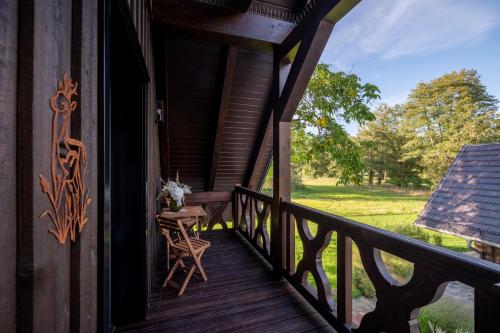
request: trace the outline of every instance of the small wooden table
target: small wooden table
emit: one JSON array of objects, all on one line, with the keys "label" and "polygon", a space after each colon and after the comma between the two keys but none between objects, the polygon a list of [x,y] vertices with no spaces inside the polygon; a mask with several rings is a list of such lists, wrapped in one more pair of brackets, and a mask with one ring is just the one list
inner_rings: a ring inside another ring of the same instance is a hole
[{"label": "small wooden table", "polygon": [[[160,213],[163,218],[168,219],[175,222],[180,221],[185,227],[188,234],[197,224],[197,229],[194,233],[196,238],[199,238],[199,234],[203,220],[206,216],[206,212],[204,210],[201,206],[186,206],[176,212],[172,211],[169,209],[162,209]],[[171,268],[170,267],[170,253],[168,243],[167,244],[167,269]]]},{"label": "small wooden table", "polygon": [[[199,232],[201,229],[201,225],[206,214],[205,210],[200,206],[185,206],[180,210],[176,212],[172,211],[168,209],[163,209],[159,214],[164,218],[171,220],[175,222],[179,221],[185,225],[186,231],[190,231],[194,226],[196,224],[198,228],[197,232],[195,234],[198,239],[199,237]],[[192,223],[193,219],[195,219],[197,223]]]}]

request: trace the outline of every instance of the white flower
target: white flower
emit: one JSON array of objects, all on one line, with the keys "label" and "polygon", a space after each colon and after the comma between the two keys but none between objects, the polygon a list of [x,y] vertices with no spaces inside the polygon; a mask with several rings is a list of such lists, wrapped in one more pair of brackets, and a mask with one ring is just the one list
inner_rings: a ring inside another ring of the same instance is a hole
[{"label": "white flower", "polygon": [[182,205],[183,199],[185,194],[191,194],[191,187],[188,185],[173,181],[169,181],[165,182],[164,180],[160,178],[161,182],[161,190],[158,199],[162,196],[167,196],[169,195],[172,199],[176,201],[178,205]]},{"label": "white flower", "polygon": [[193,193],[191,191],[191,187],[188,185],[184,184],[180,184],[180,188],[183,190],[184,194],[189,194]]}]

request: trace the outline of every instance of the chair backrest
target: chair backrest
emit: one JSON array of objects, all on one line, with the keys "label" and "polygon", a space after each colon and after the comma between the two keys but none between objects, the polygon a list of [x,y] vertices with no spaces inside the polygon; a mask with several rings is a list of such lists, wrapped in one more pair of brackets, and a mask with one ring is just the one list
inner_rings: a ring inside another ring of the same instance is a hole
[{"label": "chair backrest", "polygon": [[157,221],[165,236],[169,245],[173,247],[177,247],[176,244],[177,242],[171,237],[175,234],[178,238],[178,242],[183,240],[186,242],[191,253],[195,253],[189,237],[186,231],[182,222],[178,220],[176,221],[162,217],[161,215],[156,215]]}]

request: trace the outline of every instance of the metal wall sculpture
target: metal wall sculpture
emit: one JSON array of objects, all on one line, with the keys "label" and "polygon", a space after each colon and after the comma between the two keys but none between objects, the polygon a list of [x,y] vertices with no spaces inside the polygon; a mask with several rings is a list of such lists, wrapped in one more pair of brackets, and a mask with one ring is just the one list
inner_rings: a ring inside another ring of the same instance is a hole
[{"label": "metal wall sculpture", "polygon": [[51,219],[54,227],[48,231],[54,235],[60,244],[65,244],[69,232],[71,240],[76,241],[76,228],[80,232],[88,220],[86,211],[91,202],[89,195],[89,190],[86,185],[84,177],[87,166],[87,155],[84,143],[70,136],[71,116],[77,107],[77,102],[72,100],[77,93],[77,83],[72,81],[65,73],[63,80],[58,82],[57,91],[50,99],[50,108],[53,112],[52,129],[51,168],[50,180],[40,174],[40,183],[42,190],[48,197],[51,207],[40,214],[40,218],[47,216]]}]

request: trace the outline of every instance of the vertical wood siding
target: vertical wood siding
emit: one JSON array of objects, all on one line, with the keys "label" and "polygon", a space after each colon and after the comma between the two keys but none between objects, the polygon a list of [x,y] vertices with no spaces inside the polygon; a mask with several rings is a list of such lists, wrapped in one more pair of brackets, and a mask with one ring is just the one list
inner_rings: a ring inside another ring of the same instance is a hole
[{"label": "vertical wood siding", "polygon": [[[71,257],[73,272],[71,276],[71,331],[94,332],[97,326],[97,276],[98,246],[97,191],[98,187],[97,183],[98,175],[97,171],[98,157],[97,141],[98,97],[97,93],[98,61],[97,57],[98,33],[97,19],[98,15],[98,4],[96,0],[73,0],[73,14],[72,43],[72,76],[78,79],[79,83],[80,123],[77,127],[80,131],[79,135],[82,141],[86,143],[88,157],[87,178],[93,198],[92,208],[88,210],[89,223],[80,235],[80,242],[72,243],[72,253]],[[77,13],[79,13],[80,22],[76,22]]]},{"label": "vertical wood siding", "polygon": [[148,294],[151,295],[151,285],[156,266],[155,262],[157,247],[159,240],[155,217],[157,210],[157,204],[156,199],[159,188],[160,170],[160,161],[158,135],[158,126],[155,120],[156,99],[155,92],[155,70],[153,58],[152,43],[152,31],[150,22],[151,14],[151,1],[147,0],[127,0],[136,29],[139,42],[142,48],[144,58],[150,77],[150,82],[148,88],[147,115],[147,153],[148,157],[147,168],[147,188],[146,193],[148,202],[146,207],[147,215],[147,235],[148,239],[147,243],[148,277]]},{"label": "vertical wood siding", "polygon": [[[6,11],[2,2],[2,14],[7,14],[9,27],[6,31],[11,34],[10,24],[15,24],[16,12],[19,16],[17,24],[19,45],[16,49],[6,48],[17,57],[17,119],[9,117],[5,123],[10,128],[17,128],[17,146],[9,139],[17,154],[17,160],[11,158],[11,165],[17,167],[17,191],[12,190],[11,195],[17,197],[17,235],[9,235],[9,240],[1,243],[17,249],[17,253],[2,250],[0,256],[17,265],[16,280],[16,294],[6,297],[9,304],[1,309],[9,319],[1,318],[2,325],[12,325],[10,320],[16,320],[18,332],[66,332],[70,331],[91,332],[96,331],[97,285],[97,64],[97,0],[51,1],[47,0],[19,2],[17,12],[12,1]],[[73,114],[71,128],[72,136],[82,139],[86,146],[89,164],[85,175],[92,202],[88,210],[88,221],[74,243],[68,240],[65,245],[60,245],[48,231],[52,227],[50,219],[38,217],[50,204],[39,186],[39,174],[50,174],[51,156],[52,114],[48,102],[66,72],[78,83],[78,108]],[[16,67],[9,52],[9,71]],[[2,202],[8,202],[10,208],[16,207],[16,203],[5,201],[2,194]],[[16,314],[11,311],[12,303],[16,306]],[[2,264],[2,278],[5,270]],[[2,301],[5,295],[2,288]]]},{"label": "vertical wood siding", "polygon": [[0,0],[0,7],[0,268],[0,322],[2,326],[1,330],[8,332],[15,332],[16,328],[16,260],[16,214],[16,112],[17,48],[17,1]]},{"label": "vertical wood siding", "polygon": [[[97,0],[43,0],[19,2],[0,0],[0,190],[0,295],[0,313],[1,331],[37,332],[95,332],[97,328],[97,227],[98,101],[98,25]],[[64,73],[68,73],[78,84],[78,109],[73,115],[71,133],[86,144],[89,164],[85,175],[92,201],[88,211],[88,221],[75,243],[68,241],[61,246],[48,231],[53,226],[47,218],[40,219],[39,215],[49,204],[39,185],[38,174],[50,174],[52,115],[48,103]],[[149,276],[154,276],[153,270],[158,238],[155,221],[156,201],[160,172],[157,127],[155,120],[154,70],[150,23],[150,1],[128,1],[151,80],[148,92],[147,129],[148,151],[147,207],[148,261]]]}]

